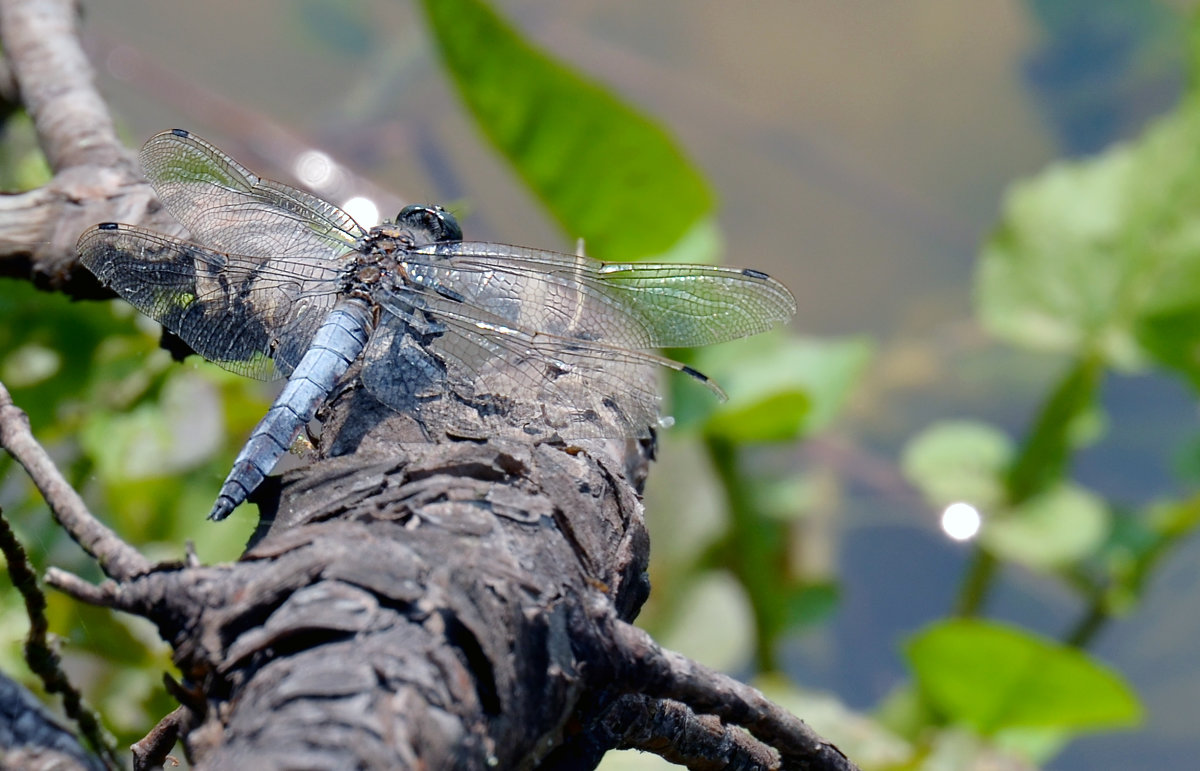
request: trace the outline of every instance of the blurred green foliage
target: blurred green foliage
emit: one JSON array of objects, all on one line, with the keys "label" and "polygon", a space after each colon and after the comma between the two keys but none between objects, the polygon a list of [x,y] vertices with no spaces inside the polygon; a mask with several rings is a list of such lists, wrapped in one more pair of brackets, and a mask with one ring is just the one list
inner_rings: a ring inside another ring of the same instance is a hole
[{"label": "blurred green foliage", "polygon": [[[870,364],[875,346],[865,339],[822,340],[774,334],[678,356],[715,377],[731,397],[721,405],[685,377],[668,383],[677,427],[665,435],[667,450],[690,463],[687,488],[674,491],[682,508],[691,494],[700,512],[686,531],[655,541],[655,591],[647,613],[661,639],[730,670],[757,672],[769,694],[794,708],[867,768],[963,767],[1008,753],[1037,762],[1053,757],[1075,733],[1131,724],[1141,715],[1136,697],[1119,676],[1083,651],[1104,623],[1135,608],[1153,571],[1200,523],[1200,497],[1157,501],[1138,510],[1120,506],[1070,479],[1077,450],[1104,439],[1098,392],[1106,376],[1161,367],[1200,388],[1200,96],[1197,91],[1138,140],[1087,161],[1058,164],[1011,189],[999,224],[982,249],[976,286],[978,318],[994,336],[1016,347],[1056,352],[1066,363],[1024,438],[970,419],[937,423],[912,439],[902,456],[902,470],[933,508],[969,501],[986,515],[972,566],[963,579],[958,615],[916,632],[904,649],[914,680],[888,697],[871,721],[805,692],[785,677],[779,651],[789,638],[837,611],[839,585],[828,569],[807,564],[800,549],[811,514],[836,496],[820,473],[796,469],[795,445],[833,426]],[[244,531],[207,526],[202,519],[241,439],[261,416],[270,398],[261,386],[192,359],[179,366],[157,347],[157,331],[122,304],[72,303],[19,282],[0,282],[0,376],[77,489],[114,529],[155,557],[177,558],[190,538],[205,561],[233,559],[252,515],[234,514]],[[570,235],[584,237],[590,254],[611,260],[660,256],[708,260],[719,245],[709,184],[663,129],[612,93],[544,53],[479,0],[426,1],[425,12],[449,75],[482,131]],[[50,617],[85,691],[123,742],[134,740],[172,706],[158,683],[169,653],[148,625],[50,596]],[[1017,564],[1076,593],[1081,616],[1060,642],[979,619],[999,569]],[[0,501],[41,569],[53,564],[97,579],[97,571],[57,529],[24,476],[3,457]],[[36,186],[47,176],[26,116],[11,116],[0,150],[0,184],[11,191]],[[22,608],[10,592],[0,594],[0,626],[14,642],[22,631]],[[22,672],[15,644],[0,648],[5,672]],[[311,26],[327,9],[307,2],[297,8]],[[341,44],[349,51],[370,29],[353,27]]]}]

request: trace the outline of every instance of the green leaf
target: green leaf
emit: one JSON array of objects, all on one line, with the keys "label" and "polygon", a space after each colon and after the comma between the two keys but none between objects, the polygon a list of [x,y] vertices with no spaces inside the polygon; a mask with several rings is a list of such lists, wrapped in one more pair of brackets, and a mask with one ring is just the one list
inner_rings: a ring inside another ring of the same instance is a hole
[{"label": "green leaf", "polygon": [[905,448],[902,460],[902,469],[907,479],[922,492],[931,505],[940,508],[955,502],[967,502],[984,511],[994,511],[1005,502],[1004,475],[1014,453],[1013,443],[1007,435],[993,426],[973,421],[945,421],[930,426],[911,440]]},{"label": "green leaf", "polygon": [[549,209],[570,236],[584,238],[588,253],[602,259],[632,259],[665,252],[709,216],[714,200],[707,183],[660,126],[625,103],[605,87],[581,75],[532,45],[486,4],[477,0],[426,0],[423,4],[445,65],[481,130]]},{"label": "green leaf", "polygon": [[733,404],[717,412],[709,419],[704,428],[705,433],[732,441],[745,443],[756,442],[787,441],[803,434],[806,419],[810,412],[810,402],[806,393],[799,390],[785,390],[763,395],[757,399],[739,399],[740,406]]},{"label": "green leaf", "polygon": [[1135,694],[1115,672],[1078,650],[1039,637],[1022,630],[977,620],[956,620],[935,624],[908,641],[905,651],[922,695],[939,714],[952,721],[968,724],[983,735],[993,735],[1007,728],[1032,727],[1088,730],[1137,724],[1143,712]]},{"label": "green leaf", "polygon": [[1008,195],[1002,223],[983,249],[977,287],[979,315],[989,331],[1018,345],[1070,353],[1079,357],[1098,356],[1108,365],[1131,369],[1143,366],[1149,357],[1184,371],[1200,384],[1200,327],[1188,323],[1200,317],[1200,142],[1200,103],[1193,99],[1132,144],[1120,146],[1088,161],[1056,164],[1035,178],[1015,185]]},{"label": "green leaf", "polygon": [[793,440],[825,428],[837,416],[870,357],[872,347],[862,339],[829,340],[790,338],[778,332],[730,344],[698,350],[695,360],[699,368],[714,377],[727,391],[730,399],[716,408],[702,428],[707,435],[736,442],[755,442]]},{"label": "green leaf", "polygon": [[1014,509],[988,518],[981,534],[981,541],[996,556],[1037,569],[1049,569],[1068,565],[1091,555],[1103,545],[1111,527],[1110,517],[1103,501],[1088,491],[1069,483],[1064,483],[1025,501]]}]

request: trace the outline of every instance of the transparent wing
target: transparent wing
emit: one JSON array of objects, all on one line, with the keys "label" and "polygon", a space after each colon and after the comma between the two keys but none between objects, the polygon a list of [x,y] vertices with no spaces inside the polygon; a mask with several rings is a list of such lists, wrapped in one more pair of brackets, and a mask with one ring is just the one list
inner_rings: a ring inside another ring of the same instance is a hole
[{"label": "transparent wing", "polygon": [[287,185],[260,178],[205,141],[179,129],[158,134],[145,143],[139,157],[145,174],[169,212],[189,230],[195,241],[224,252],[263,257],[323,256],[330,259],[351,250],[364,232],[348,214],[332,204]]},{"label": "transparent wing", "polygon": [[[645,436],[658,422],[660,400],[655,375],[660,366],[686,370],[684,366],[649,352],[625,349],[601,342],[568,338],[512,325],[499,316],[439,295],[394,293],[382,305],[390,312],[366,350],[363,379],[369,390],[391,408],[416,415],[429,432],[444,428],[462,433],[492,436],[514,427],[524,434],[547,426],[565,438]],[[411,353],[411,343],[402,339],[403,326],[413,327],[413,318],[430,319],[437,329],[418,344],[429,358],[424,363]],[[430,397],[442,393],[451,394],[458,404]]]},{"label": "transparent wing", "polygon": [[106,223],[85,231],[77,245],[83,264],[123,298],[187,342],[199,355],[233,372],[262,379],[289,375],[306,351],[318,326],[336,300],[337,265],[325,258],[292,257],[271,260],[223,253],[130,225]]},{"label": "transparent wing", "polygon": [[458,298],[465,307],[484,309],[513,326],[575,340],[602,342],[629,350],[705,345],[756,334],[790,318],[796,311],[795,299],[781,283],[763,273],[748,269],[702,265],[639,263],[605,263],[586,257],[500,244],[463,242],[421,246],[405,262],[412,279],[446,297]]}]

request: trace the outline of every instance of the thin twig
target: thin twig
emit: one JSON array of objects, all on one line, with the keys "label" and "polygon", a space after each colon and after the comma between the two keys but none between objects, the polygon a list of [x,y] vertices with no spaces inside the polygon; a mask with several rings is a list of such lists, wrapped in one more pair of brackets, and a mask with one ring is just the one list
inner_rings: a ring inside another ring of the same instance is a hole
[{"label": "thin twig", "polygon": [[106,575],[119,582],[150,571],[151,563],[90,513],[80,496],[64,478],[50,457],[32,435],[27,414],[15,406],[7,389],[0,382],[0,443],[25,469],[43,496],[56,520],[87,553],[97,560]]},{"label": "thin twig", "polygon": [[[169,753],[191,719],[192,712],[186,707],[180,706],[159,721],[146,737],[133,744],[131,748],[134,759],[134,771],[147,771],[165,766],[170,760]],[[179,763],[175,761],[171,764],[176,767]]]},{"label": "thin twig", "polygon": [[97,586],[67,571],[55,567],[51,567],[46,570],[45,579],[47,585],[77,600],[94,606],[121,609],[118,599],[119,587],[114,583],[110,581]]},{"label": "thin twig", "polygon": [[0,0],[0,44],[6,67],[34,124],[42,150],[55,176],[39,189],[0,197],[0,274],[33,280],[39,286],[66,289],[78,296],[101,297],[100,287],[87,271],[77,269],[76,239],[88,227],[102,221],[134,222],[169,232],[179,228],[159,206],[148,184],[142,178],[133,155],[118,139],[109,112],[94,85],[94,74],[76,35],[76,3],[71,0]]},{"label": "thin twig", "polygon": [[4,0],[0,5],[0,40],[23,102],[33,118],[41,147],[51,168],[56,172],[69,167],[89,164],[114,165],[119,159],[117,150],[120,146],[108,109],[92,84],[93,71],[79,42],[75,22],[77,4],[71,0]]},{"label": "thin twig", "polygon": [[627,694],[616,701],[601,721],[608,742],[614,749],[635,749],[656,754],[671,762],[693,769],[723,769],[727,771],[777,771],[781,768],[780,759],[774,751],[740,728],[728,726],[712,715],[698,715],[686,705],[673,700],[653,698],[638,694]]},{"label": "thin twig", "polygon": [[833,745],[825,741],[800,719],[767,699],[760,691],[733,678],[710,669],[679,654],[662,648],[644,631],[605,612],[596,619],[624,657],[617,664],[619,677],[632,691],[683,702],[695,711],[715,715],[729,723],[741,726],[780,753],[784,768],[804,768],[848,771],[858,768]]},{"label": "thin twig", "polygon": [[79,727],[81,733],[109,769],[120,769],[121,765],[117,752],[115,739],[105,731],[97,713],[87,706],[81,694],[74,686],[62,668],[60,656],[48,640],[48,621],[45,614],[46,606],[45,596],[38,585],[35,572],[24,549],[4,517],[0,515],[0,550],[4,555],[12,582],[23,598],[30,626],[25,645],[25,658],[31,669],[41,680],[47,692],[62,694],[64,711]]}]

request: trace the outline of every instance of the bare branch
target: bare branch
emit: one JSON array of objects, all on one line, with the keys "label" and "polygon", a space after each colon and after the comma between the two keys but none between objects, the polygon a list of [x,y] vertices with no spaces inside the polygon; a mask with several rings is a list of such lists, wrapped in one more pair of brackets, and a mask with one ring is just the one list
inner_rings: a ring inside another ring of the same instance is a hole
[{"label": "bare branch", "polygon": [[50,457],[32,435],[27,414],[14,405],[10,393],[0,383],[0,443],[25,469],[43,496],[56,520],[85,551],[98,561],[105,574],[114,579],[127,579],[149,571],[150,563],[135,549],[127,544],[89,512],[79,495],[63,477]]},{"label": "bare branch", "polygon": [[93,85],[93,71],[79,43],[75,27],[76,3],[71,0],[5,0],[0,6],[0,39],[22,100],[33,118],[43,151],[51,168],[56,172],[76,165],[116,166],[123,158],[108,109]]},{"label": "bare branch", "polygon": [[0,41],[7,67],[37,130],[39,143],[56,176],[39,190],[0,197],[0,275],[33,279],[38,286],[65,289],[78,296],[102,296],[102,290],[88,272],[76,270],[75,242],[83,229],[102,221],[134,222],[176,233],[180,227],[161,210],[148,184],[142,179],[133,155],[118,142],[108,110],[93,84],[94,74],[76,38],[74,4],[71,0],[0,0]]},{"label": "bare branch", "polygon": [[767,699],[760,691],[733,678],[710,669],[677,653],[662,648],[644,631],[614,617],[608,610],[600,610],[598,618],[604,634],[613,640],[625,659],[617,663],[619,677],[631,691],[681,701],[694,710],[715,715],[727,722],[744,727],[758,739],[778,750],[786,768],[796,767],[847,771],[857,767],[834,746],[825,741],[800,719]]},{"label": "bare branch", "polygon": [[169,753],[181,735],[187,731],[191,724],[192,712],[186,706],[179,706],[160,721],[147,736],[132,745],[131,749],[133,754],[135,771],[146,771],[163,768],[170,758]]},{"label": "bare branch", "polygon": [[48,585],[79,601],[99,607],[119,608],[118,598],[119,592],[117,584],[110,582],[106,582],[98,586],[90,583],[74,574],[56,567],[51,567],[46,570],[45,580]]},{"label": "bare branch", "polygon": [[615,749],[636,749],[657,754],[670,761],[696,771],[776,771],[781,768],[779,755],[742,729],[725,725],[716,716],[698,715],[687,706],[677,701],[651,698],[638,694],[627,694],[616,701],[602,719],[601,724],[608,734],[607,740]]}]

